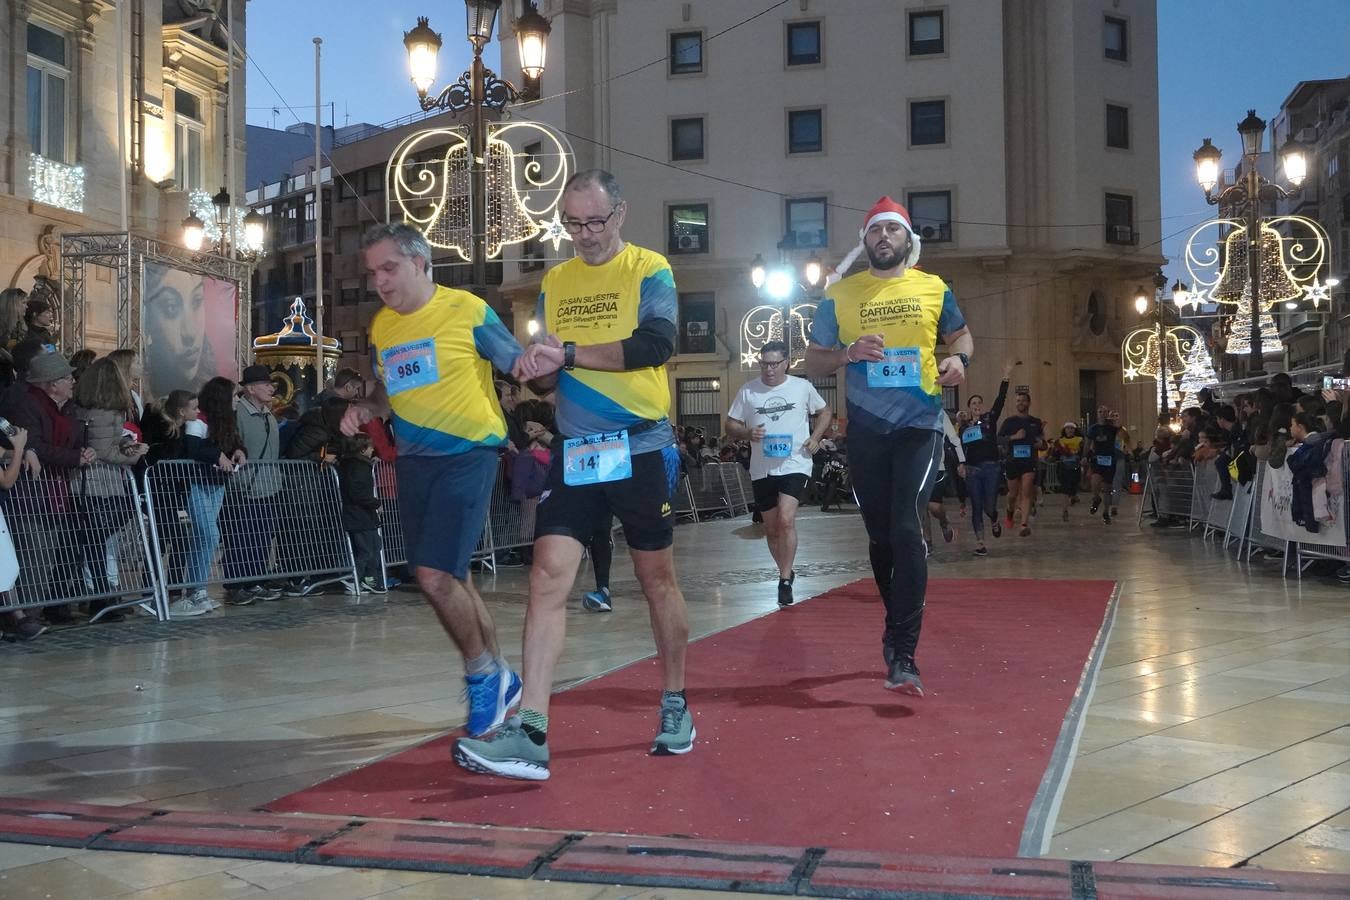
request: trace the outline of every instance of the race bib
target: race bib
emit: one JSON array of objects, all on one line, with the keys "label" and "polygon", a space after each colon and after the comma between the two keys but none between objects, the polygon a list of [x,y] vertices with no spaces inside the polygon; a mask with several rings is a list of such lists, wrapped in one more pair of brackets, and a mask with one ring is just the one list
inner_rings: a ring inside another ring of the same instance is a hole
[{"label": "race bib", "polygon": [[392,396],[411,389],[435,383],[439,377],[434,339],[425,339],[395,346],[381,351],[381,360],[387,393]]},{"label": "race bib", "polygon": [[786,458],[792,455],[793,445],[793,434],[765,434],[762,441],[763,455],[769,458]]},{"label": "race bib", "polygon": [[1107,468],[1114,466],[1114,457],[1110,455],[1097,455],[1095,459],[1098,467]]},{"label": "race bib", "polygon": [[961,438],[963,444],[969,444],[977,442],[983,439],[983,431],[981,426],[977,424],[969,426],[962,431]]},{"label": "race bib", "polygon": [[884,359],[879,362],[867,362],[868,386],[873,387],[918,387],[920,383],[920,352],[918,347],[903,347],[883,349]]},{"label": "race bib", "polygon": [[1029,459],[1032,455],[1032,448],[1030,444],[1019,443],[1012,446],[1012,454],[1015,459]]},{"label": "race bib", "polygon": [[565,440],[563,448],[564,458],[564,482],[568,485],[575,486],[624,480],[632,476],[632,464],[628,432],[624,431],[598,434]]}]

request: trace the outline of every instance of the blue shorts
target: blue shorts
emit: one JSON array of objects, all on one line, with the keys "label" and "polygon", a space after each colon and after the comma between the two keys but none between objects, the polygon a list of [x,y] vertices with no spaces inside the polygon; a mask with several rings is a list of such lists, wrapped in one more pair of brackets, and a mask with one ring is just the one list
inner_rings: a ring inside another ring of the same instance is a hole
[{"label": "blue shorts", "polygon": [[467,580],[470,560],[481,538],[498,472],[498,452],[495,448],[479,447],[461,454],[446,456],[399,456],[396,461],[397,491],[409,567],[421,566],[450,574],[462,581]]}]

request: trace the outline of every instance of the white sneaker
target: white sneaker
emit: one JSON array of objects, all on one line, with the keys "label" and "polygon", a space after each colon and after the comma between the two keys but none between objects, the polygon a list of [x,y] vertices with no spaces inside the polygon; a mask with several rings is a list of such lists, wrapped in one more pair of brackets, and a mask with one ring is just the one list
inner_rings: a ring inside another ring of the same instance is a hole
[{"label": "white sneaker", "polygon": [[222,605],[219,601],[215,601],[210,597],[205,589],[198,589],[192,594],[188,598],[190,602],[204,613],[208,613],[218,608]]},{"label": "white sneaker", "polygon": [[339,583],[343,589],[346,595],[354,596],[360,593],[356,585],[351,578],[343,578]]},{"label": "white sneaker", "polygon": [[171,618],[181,618],[201,615],[210,611],[210,609],[199,607],[192,599],[185,597],[174,601],[169,604],[168,609]]}]

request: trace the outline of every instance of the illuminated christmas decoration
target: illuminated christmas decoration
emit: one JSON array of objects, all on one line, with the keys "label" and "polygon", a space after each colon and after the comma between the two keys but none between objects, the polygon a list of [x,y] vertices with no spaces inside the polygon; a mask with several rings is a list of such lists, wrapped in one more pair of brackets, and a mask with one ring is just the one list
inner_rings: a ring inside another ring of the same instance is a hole
[{"label": "illuminated christmas decoration", "polygon": [[[1230,333],[1224,351],[1230,355],[1248,355],[1251,351],[1251,312],[1248,296],[1244,296],[1230,324]],[[1284,349],[1273,316],[1263,311],[1260,315],[1261,347],[1263,355],[1272,355],[1282,353]]]},{"label": "illuminated christmas decoration", "polygon": [[[195,189],[188,193],[189,209],[192,215],[197,217],[202,225],[202,232],[208,244],[221,246],[221,230],[217,222],[218,212],[213,202],[212,195],[201,189]],[[231,206],[230,212],[233,228],[232,242],[237,249],[237,256],[244,259],[253,259],[262,254],[262,246],[254,247],[249,239],[244,222],[250,211],[247,207]]]},{"label": "illuminated christmas decoration", "polygon": [[1141,327],[1127,334],[1122,344],[1122,367],[1128,380],[1140,376],[1156,378],[1163,372],[1161,347],[1166,346],[1166,371],[1170,378],[1179,376],[1186,369],[1186,360],[1196,343],[1203,343],[1201,336],[1194,328],[1186,325],[1168,326],[1160,332],[1156,327]]},{"label": "illuminated christmas decoration", "polygon": [[51,160],[33,152],[30,156],[30,196],[36,202],[78,213],[83,213],[85,186],[85,171],[81,165],[68,165]]},{"label": "illuminated christmas decoration", "polygon": [[[573,171],[573,153],[564,136],[539,122],[496,122],[487,126],[486,149],[481,161],[484,185],[485,258],[498,259],[503,247],[536,238],[553,241],[555,251],[562,240],[569,239],[561,224],[558,207],[563,187]],[[388,218],[402,220],[421,228],[431,246],[453,251],[465,262],[472,262],[474,198],[470,133],[468,125],[416,131],[396,147],[386,168]],[[532,142],[548,149],[534,153],[517,152],[514,145]]]},{"label": "illuminated christmas decoration", "polygon": [[741,365],[743,369],[753,369],[758,365],[760,348],[766,343],[780,340],[787,343],[789,350],[790,368],[796,368],[803,362],[816,303],[803,303],[791,307],[788,329],[784,331],[783,306],[761,305],[753,308],[743,317],[741,325]]},{"label": "illuminated christmas decoration", "polygon": [[1204,340],[1198,340],[1192,346],[1178,384],[1178,389],[1190,399],[1201,390],[1216,384],[1219,380]]},{"label": "illuminated christmas decoration", "polygon": [[[1329,240],[1320,223],[1302,216],[1278,216],[1261,219],[1258,244],[1261,309],[1271,309],[1278,303],[1304,296],[1308,285],[1316,284],[1328,258]],[[1193,229],[1185,244],[1183,260],[1192,280],[1193,295],[1221,304],[1237,306],[1243,303],[1244,291],[1250,291],[1247,230],[1244,221],[1228,218],[1217,218],[1205,222]]]},{"label": "illuminated christmas decoration", "polygon": [[1330,287],[1322,283],[1315,277],[1313,281],[1310,285],[1305,286],[1303,290],[1305,299],[1312,303],[1314,309],[1319,308],[1321,301],[1330,301]]}]

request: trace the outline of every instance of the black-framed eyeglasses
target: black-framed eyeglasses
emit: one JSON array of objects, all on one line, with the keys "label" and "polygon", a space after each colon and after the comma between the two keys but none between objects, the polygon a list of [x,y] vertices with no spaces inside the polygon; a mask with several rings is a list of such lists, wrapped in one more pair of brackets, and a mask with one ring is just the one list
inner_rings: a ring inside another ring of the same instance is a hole
[{"label": "black-framed eyeglasses", "polygon": [[592,219],[581,221],[567,219],[562,222],[564,229],[570,234],[578,234],[584,229],[592,233],[598,233],[604,230],[609,222],[617,212],[620,204],[616,204],[607,216],[602,219]]},{"label": "black-framed eyeglasses", "polygon": [[787,359],[771,360],[767,360],[761,359],[759,362],[760,367],[765,368],[774,368],[787,362]]}]

